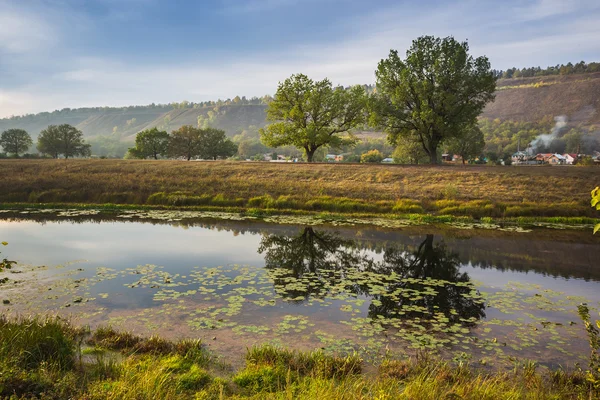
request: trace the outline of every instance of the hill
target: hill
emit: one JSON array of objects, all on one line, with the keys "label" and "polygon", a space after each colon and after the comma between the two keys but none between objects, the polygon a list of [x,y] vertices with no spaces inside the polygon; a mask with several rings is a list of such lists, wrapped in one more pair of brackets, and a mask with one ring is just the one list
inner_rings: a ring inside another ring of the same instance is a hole
[{"label": "hill", "polygon": [[[257,128],[265,125],[265,113],[267,98],[249,100],[237,97],[233,100],[198,103],[183,102],[164,105],[132,106],[119,108],[109,107],[66,109],[29,115],[0,119],[0,132],[12,128],[21,128],[29,132],[35,140],[40,131],[49,125],[68,123],[80,129],[90,140],[94,154],[101,154],[122,156],[138,131],[157,126],[170,131],[185,125],[206,124],[225,130],[230,138],[245,130],[252,131],[251,137],[255,153],[270,151],[258,144]],[[584,129],[600,141],[600,71],[586,73],[519,78],[499,79],[495,101],[487,106],[482,116],[484,119],[515,122],[515,126],[508,129],[497,124],[496,129],[487,135],[506,143],[500,146],[488,146],[487,150],[502,154],[516,150],[517,143],[507,146],[516,132],[525,130],[521,123],[533,123],[537,131],[521,139],[523,144],[539,134],[550,131],[555,116],[566,116],[568,121],[563,133],[572,128]],[[362,139],[383,139],[383,134],[366,131],[359,134]]]},{"label": "hill", "polygon": [[600,125],[600,72],[583,74],[548,76],[525,78],[499,79],[498,83],[495,101],[487,106],[483,114],[483,118],[529,122],[537,122],[548,116],[553,117],[561,115],[567,116],[570,125],[576,125],[593,126]]},{"label": "hill", "polygon": [[192,107],[176,108],[172,105],[161,105],[135,106],[119,108],[106,107],[71,109],[66,109],[10,118],[0,119],[0,131],[12,128],[18,128],[25,129],[35,139],[41,130],[50,125],[71,124],[79,129],[88,137],[118,133],[121,139],[125,141],[133,141],[137,132],[149,128],[158,126],[170,131],[185,125],[197,125],[199,118],[210,122],[211,126],[225,130],[230,137],[250,126],[263,126],[265,122],[265,104],[236,104],[194,107],[192,102]]}]

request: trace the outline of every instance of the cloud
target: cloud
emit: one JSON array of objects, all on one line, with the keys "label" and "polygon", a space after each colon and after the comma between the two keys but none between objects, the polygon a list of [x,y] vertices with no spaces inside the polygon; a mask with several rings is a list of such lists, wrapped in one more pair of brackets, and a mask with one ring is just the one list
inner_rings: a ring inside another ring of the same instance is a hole
[{"label": "cloud", "polygon": [[[458,0],[450,4],[433,8],[415,4],[374,8],[369,14],[332,21],[326,34],[311,42],[290,39],[287,45],[256,49],[230,48],[216,51],[198,47],[195,55],[184,49],[179,57],[140,61],[133,49],[125,58],[107,53],[73,47],[69,39],[73,32],[102,34],[102,25],[92,18],[85,29],[76,26],[67,33],[59,27],[65,19],[88,21],[89,16],[63,5],[63,15],[58,17],[56,10],[48,12],[51,18],[45,19],[30,11],[31,21],[41,21],[33,40],[16,47],[34,54],[34,58],[5,66],[0,58],[0,71],[11,68],[11,74],[20,74],[21,83],[0,81],[0,116],[86,106],[118,106],[187,100],[198,101],[231,98],[237,95],[258,96],[274,92],[278,83],[293,73],[302,72],[316,79],[328,77],[335,84],[374,83],[374,71],[379,60],[386,57],[392,48],[403,54],[414,38],[426,34],[441,36],[453,35],[457,40],[469,39],[472,55],[488,55],[495,69],[504,69],[514,66],[552,65],[562,62],[585,60],[600,53],[600,42],[595,39],[600,35],[600,9],[596,7],[584,8],[586,2],[578,2],[568,18],[559,19],[551,24],[532,24],[515,15],[515,10],[523,3],[485,4],[471,0]],[[536,18],[562,15],[556,1],[543,0],[528,4]],[[263,7],[282,7],[295,5],[300,0],[260,0],[243,4],[247,13]],[[53,46],[52,56],[26,48],[25,44],[42,48]],[[140,2],[152,2],[156,0],[126,0],[131,5],[140,6]],[[495,15],[490,24],[481,24],[482,19],[488,19]],[[117,0],[95,0],[113,5]],[[28,34],[21,28],[21,38]],[[226,2],[232,7],[239,3]]]},{"label": "cloud", "polygon": [[0,53],[28,53],[56,44],[58,38],[58,34],[52,25],[48,24],[41,16],[24,10],[11,7],[6,3],[0,3]]}]

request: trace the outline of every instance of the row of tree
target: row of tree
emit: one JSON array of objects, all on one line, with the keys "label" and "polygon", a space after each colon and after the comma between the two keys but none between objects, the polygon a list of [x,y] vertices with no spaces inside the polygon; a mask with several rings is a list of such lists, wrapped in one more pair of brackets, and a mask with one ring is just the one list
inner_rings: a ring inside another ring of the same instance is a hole
[{"label": "row of tree", "polygon": [[188,160],[193,158],[214,159],[231,157],[237,153],[237,145],[226,137],[225,131],[212,128],[198,128],[188,125],[173,131],[169,135],[166,131],[153,128],[139,132],[136,136],[135,147],[129,149],[128,153],[129,157],[142,159],[151,158],[157,159],[160,157],[174,157],[178,158],[182,157]]},{"label": "row of tree", "polygon": [[494,74],[499,78],[507,79],[514,78],[559,75],[566,75],[586,73],[600,72],[600,63],[598,62],[585,63],[583,60],[578,63],[574,64],[570,62],[566,64],[559,64],[542,69],[541,67],[517,68],[513,67],[506,70],[494,70]]},{"label": "row of tree", "polygon": [[477,118],[487,103],[493,100],[497,80],[486,57],[473,58],[468,52],[468,42],[458,42],[453,37],[441,38],[426,36],[414,40],[404,59],[400,58],[396,50],[392,50],[387,59],[381,60],[376,71],[376,90],[369,95],[363,86],[339,87],[334,88],[329,80],[315,81],[302,74],[293,75],[280,84],[274,97],[267,107],[267,120],[273,122],[260,131],[262,142],[269,146],[293,145],[304,150],[306,158],[311,163],[317,150],[323,146],[336,147],[356,143],[357,139],[349,133],[352,129],[368,125],[386,132],[391,144],[405,142],[419,146],[432,164],[438,163],[439,149],[442,145],[455,146],[457,150],[465,154],[480,149],[472,144],[483,142],[483,135],[477,124]]},{"label": "row of tree", "polygon": [[[41,154],[56,158],[62,155],[66,158],[78,156],[90,156],[91,153],[89,144],[85,143],[82,132],[71,125],[65,124],[60,125],[51,125],[40,132],[37,141],[37,149]],[[28,150],[34,144],[31,137],[24,129],[10,129],[3,132],[0,136],[0,144],[6,153],[12,154],[17,157]]]}]

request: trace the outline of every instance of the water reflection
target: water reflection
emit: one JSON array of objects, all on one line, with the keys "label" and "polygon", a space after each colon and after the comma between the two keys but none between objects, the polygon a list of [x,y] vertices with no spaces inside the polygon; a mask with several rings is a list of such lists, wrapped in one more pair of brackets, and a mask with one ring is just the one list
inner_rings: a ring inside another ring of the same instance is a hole
[{"label": "water reflection", "polygon": [[312,296],[322,298],[342,291],[364,296],[370,299],[368,314],[371,318],[386,318],[440,320],[441,314],[445,323],[471,325],[485,316],[485,307],[466,272],[460,272],[460,260],[457,254],[448,250],[443,242],[435,244],[433,235],[428,234],[413,252],[394,247],[384,249],[382,261],[378,261],[361,249],[360,244],[332,233],[319,231],[307,226],[297,236],[277,235],[264,235],[258,252],[265,255],[265,265],[268,270],[277,271],[273,279],[276,290],[285,298],[301,303]]}]

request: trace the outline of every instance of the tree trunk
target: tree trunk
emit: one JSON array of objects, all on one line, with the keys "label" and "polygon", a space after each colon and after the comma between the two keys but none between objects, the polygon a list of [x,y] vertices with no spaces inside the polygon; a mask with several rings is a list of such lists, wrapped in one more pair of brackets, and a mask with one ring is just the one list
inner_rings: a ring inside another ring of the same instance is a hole
[{"label": "tree trunk", "polygon": [[306,147],[305,148],[307,158],[307,162],[313,162],[314,152],[315,154],[316,149],[313,149]]},{"label": "tree trunk", "polygon": [[465,158],[464,157],[460,157],[462,158],[462,164],[465,165]]},{"label": "tree trunk", "polygon": [[429,153],[430,159],[430,163],[433,165],[438,164],[437,153],[437,148],[433,146],[430,149]]}]

